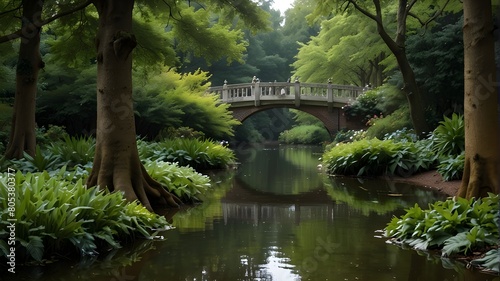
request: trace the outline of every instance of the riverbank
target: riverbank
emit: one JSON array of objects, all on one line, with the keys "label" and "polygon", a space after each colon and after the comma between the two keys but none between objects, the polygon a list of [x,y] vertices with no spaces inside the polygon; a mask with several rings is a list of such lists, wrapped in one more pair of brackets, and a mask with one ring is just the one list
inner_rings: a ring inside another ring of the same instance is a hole
[{"label": "riverbank", "polygon": [[432,171],[428,171],[420,173],[407,177],[395,177],[391,178],[392,180],[425,186],[425,187],[435,189],[449,196],[455,196],[460,188],[461,180],[448,181],[444,181],[441,175],[435,170]]}]

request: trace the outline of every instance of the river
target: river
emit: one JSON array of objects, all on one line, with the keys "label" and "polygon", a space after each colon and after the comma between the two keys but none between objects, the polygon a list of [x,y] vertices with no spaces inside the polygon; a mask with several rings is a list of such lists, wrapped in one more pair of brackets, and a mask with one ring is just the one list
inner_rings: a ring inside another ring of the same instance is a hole
[{"label": "river", "polygon": [[380,232],[393,216],[401,215],[404,209],[417,203],[422,206],[444,197],[433,191],[405,184],[379,180],[363,180],[352,178],[330,178],[319,172],[317,167],[322,151],[317,147],[276,146],[267,148],[239,150],[237,154],[241,164],[238,169],[214,174],[214,188],[199,206],[184,209],[174,214],[171,221],[176,228],[163,233],[161,241],[144,241],[102,257],[74,264],[60,262],[44,267],[31,267],[25,270],[23,276],[28,280],[74,280],[111,281],[142,280],[146,281],[161,280],[217,280],[221,281],[258,280],[292,281],[297,280],[362,280],[379,281],[397,280],[454,281],[464,280],[473,281],[500,280],[500,278],[467,270],[461,264],[432,255],[398,247],[387,243]]}]

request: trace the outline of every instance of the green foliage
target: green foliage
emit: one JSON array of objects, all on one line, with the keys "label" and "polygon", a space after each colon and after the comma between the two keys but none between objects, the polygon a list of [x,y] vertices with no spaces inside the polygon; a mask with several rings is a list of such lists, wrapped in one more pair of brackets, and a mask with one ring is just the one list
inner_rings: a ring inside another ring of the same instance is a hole
[{"label": "green foliage", "polygon": [[[0,179],[0,190],[1,222],[3,226],[0,231],[0,257],[5,258],[7,254],[9,234],[6,227],[8,225],[7,218],[16,219],[16,235],[15,239],[17,247],[16,260],[34,260],[39,262],[47,258],[51,258],[53,254],[69,254],[78,252],[83,256],[96,255],[98,250],[105,248],[119,248],[122,242],[134,237],[153,238],[157,229],[164,229],[169,226],[164,217],[149,212],[138,202],[127,202],[120,192],[110,194],[94,187],[88,188],[79,181],[75,183],[65,180],[62,174],[49,176],[47,172],[31,174],[23,174],[19,172],[15,174],[2,173]],[[8,198],[15,198],[15,211],[9,209]]]},{"label": "green foliage", "polygon": [[[375,82],[379,83],[383,76],[383,69],[382,62],[389,51],[376,31],[376,26],[370,23],[371,20],[357,13],[335,13],[334,17],[329,14],[326,19],[321,16],[321,28],[318,34],[310,38],[308,42],[302,43],[293,65],[295,69],[295,74],[301,77],[302,81],[309,82],[325,82],[330,78],[337,84],[352,84],[360,86]],[[330,13],[335,8],[326,8]],[[395,60],[391,56],[388,60]]]},{"label": "green foliage", "polygon": [[341,130],[336,133],[334,140],[334,143],[346,142],[350,142],[360,140],[364,138],[365,136],[365,131],[363,130]]},{"label": "green foliage", "polygon": [[[158,142],[146,142],[138,139],[138,151],[144,165],[153,178],[164,184],[168,190],[176,194],[184,201],[199,201],[201,194],[205,192],[210,185],[209,179],[199,174],[194,170],[221,169],[226,168],[235,162],[235,155],[230,149],[219,143],[210,140],[190,139],[169,139]],[[9,167],[25,173],[46,171],[50,175],[69,182],[85,181],[91,171],[95,148],[95,139],[88,137],[72,137],[66,136],[63,141],[55,142],[43,151],[38,146],[35,158],[28,155],[21,159],[15,160],[1,160],[0,166],[4,171]]]},{"label": "green foliage", "polygon": [[399,86],[391,83],[386,83],[373,90],[378,90],[380,98],[377,104],[377,108],[386,115],[388,115],[392,113],[396,110],[407,105],[407,100],[405,95],[402,91]]},{"label": "green foliage", "polygon": [[289,130],[284,131],[280,134],[279,139],[280,142],[288,144],[309,144],[316,145],[326,141],[330,141],[330,136],[328,132],[324,127],[320,127],[315,125],[302,125],[300,126],[296,126]]},{"label": "green foliage", "polygon": [[[136,98],[135,103],[136,112],[138,116],[137,121],[140,125],[137,133],[144,136],[148,135],[154,137],[157,135],[161,128],[176,127],[189,127],[197,131],[203,132],[207,137],[216,138],[224,138],[233,135],[233,126],[240,124],[240,122],[233,118],[232,114],[229,110],[229,104],[220,104],[217,96],[206,94],[208,87],[207,81],[209,73],[198,70],[192,73],[182,75],[170,70],[164,69],[164,71],[150,74],[148,79],[141,81],[142,87],[137,87],[134,93]],[[154,125],[158,129],[140,132],[140,127],[149,128]]]},{"label": "green foliage", "polygon": [[3,153],[7,145],[9,136],[10,129],[13,110],[13,109],[10,105],[2,103],[0,103],[0,154],[4,154]]},{"label": "green foliage", "polygon": [[438,167],[437,171],[442,176],[445,181],[457,180],[462,178],[464,168],[465,158],[465,153],[463,152],[456,157],[451,155],[445,158],[444,157],[440,158]]},{"label": "green foliage", "polygon": [[347,118],[360,118],[361,122],[366,123],[370,119],[375,116],[381,115],[381,111],[376,107],[380,101],[382,97],[377,90],[371,90],[365,92],[361,95],[351,104],[343,107],[345,114]]},{"label": "green foliage", "polygon": [[176,163],[169,163],[157,160],[155,161],[147,161],[144,165],[149,175],[156,180],[165,186],[168,191],[174,194],[184,202],[201,201],[201,197],[211,186],[210,179],[206,176],[196,172],[193,168],[186,166],[180,166]]},{"label": "green foliage", "polygon": [[323,154],[323,163],[328,173],[332,174],[366,176],[375,176],[385,174],[390,174],[409,175],[421,170],[427,170],[432,167],[436,159],[428,147],[428,144],[424,142],[415,143],[411,142],[396,142],[392,140],[365,139],[349,143],[340,143]]},{"label": "green foliage", "polygon": [[409,108],[405,106],[398,109],[391,114],[383,117],[384,118],[374,118],[369,121],[370,127],[366,131],[366,136],[369,138],[377,138],[381,139],[387,134],[405,128],[412,127],[409,112]]},{"label": "green foliage", "polygon": [[160,142],[148,143],[141,141],[138,142],[138,147],[140,158],[146,162],[159,160],[169,162],[175,162],[182,166],[190,166],[197,170],[218,169],[225,168],[235,162],[235,154],[228,148],[216,142],[206,139],[206,140],[183,138],[176,139],[166,139]]},{"label": "green foliage", "polygon": [[390,133],[385,134],[384,137],[385,140],[392,140],[400,142],[416,142],[418,139],[413,129],[407,129],[406,127],[401,129]]},{"label": "green foliage", "polygon": [[324,126],[321,120],[320,120],[316,117],[308,113],[294,109],[290,109],[290,111],[293,115],[293,118],[296,124],[301,125],[309,125]]},{"label": "green foliage", "polygon": [[[457,197],[444,201],[440,201],[433,204],[426,210],[421,209],[417,204],[413,207],[406,210],[405,214],[399,218],[395,218],[385,227],[386,236],[420,250],[441,249],[443,256],[449,256],[455,254],[467,254],[497,246],[499,233],[500,221],[499,205],[500,199],[499,195],[489,194],[489,197],[469,200]],[[496,259],[489,257],[479,261],[490,266],[493,259],[497,261],[500,259],[497,255]]]},{"label": "green foliage", "polygon": [[50,151],[40,149],[37,145],[34,158],[25,152],[24,153],[24,158],[20,159],[16,159],[5,161],[2,166],[7,166],[11,163],[19,170],[24,173],[36,172],[51,171],[59,169],[66,164],[59,155],[51,153]]},{"label": "green foliage", "polygon": [[441,121],[439,126],[435,129],[430,137],[432,149],[435,154],[438,155],[439,159],[438,171],[445,181],[461,179],[463,174],[465,157],[464,155],[465,151],[464,121],[463,116],[453,113],[453,115],[449,118],[445,116],[443,121]]},{"label": "green foliage", "polygon": [[464,121],[463,116],[453,113],[450,119],[444,115],[444,120],[440,122],[440,125],[434,130],[431,138],[433,143],[433,151],[437,154],[441,156],[454,155],[460,155],[465,149]]},{"label": "green foliage", "polygon": [[162,129],[156,137],[157,142],[165,139],[184,138],[196,139],[194,138],[202,138],[204,137],[204,133],[193,129],[188,127],[180,127],[178,128],[170,127],[166,129]]},{"label": "green foliage", "polygon": [[54,143],[49,146],[48,150],[54,155],[58,155],[64,163],[70,167],[78,165],[86,166],[84,165],[92,164],[95,152],[95,139],[92,137],[72,137],[65,135],[62,142]]},{"label": "green foliage", "polygon": [[[463,105],[464,87],[464,75],[462,33],[463,20],[461,19],[462,11],[456,13],[449,13],[443,19],[438,19],[435,26],[426,30],[426,32],[415,34],[408,36],[406,47],[409,60],[411,64],[427,105],[440,115],[444,112],[456,110],[457,106]],[[430,120],[434,123],[440,120]]]},{"label": "green foliage", "polygon": [[490,270],[495,273],[499,274],[500,272],[500,248],[496,248],[498,249],[493,249],[489,251],[485,254],[483,258],[476,259],[471,261],[471,265],[472,264],[481,268]]}]

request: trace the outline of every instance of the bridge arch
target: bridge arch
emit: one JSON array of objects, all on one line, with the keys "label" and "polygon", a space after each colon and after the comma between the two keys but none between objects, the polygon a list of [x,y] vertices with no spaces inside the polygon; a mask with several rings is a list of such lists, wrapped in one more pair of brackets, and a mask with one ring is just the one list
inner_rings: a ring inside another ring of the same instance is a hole
[{"label": "bridge arch", "polygon": [[[331,136],[333,135],[343,128],[347,128],[348,122],[345,117],[341,108],[333,108],[329,111],[327,107],[322,107],[307,105],[303,105],[299,107],[295,107],[292,105],[288,105],[269,105],[246,107],[235,107],[230,109],[232,112],[234,117],[241,122],[243,122],[248,118],[253,115],[259,112],[276,108],[291,108],[308,113],[317,118],[321,121]],[[277,116],[278,120],[285,117]]]}]

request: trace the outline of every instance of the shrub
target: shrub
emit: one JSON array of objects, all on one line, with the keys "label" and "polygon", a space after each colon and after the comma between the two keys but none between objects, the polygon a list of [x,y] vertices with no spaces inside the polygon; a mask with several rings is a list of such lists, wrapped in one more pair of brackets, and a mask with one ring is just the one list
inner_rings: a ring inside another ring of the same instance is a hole
[{"label": "shrub", "polygon": [[377,109],[376,106],[381,100],[381,96],[377,90],[370,90],[363,93],[362,95],[358,96],[356,100],[351,104],[343,107],[346,118],[353,118],[360,117],[363,123],[367,122],[372,116],[380,114],[380,109]]},{"label": "shrub", "polygon": [[189,138],[191,139],[202,138],[206,135],[203,132],[197,131],[191,128],[187,127],[180,127],[178,128],[171,127],[164,129],[160,130],[160,131],[156,137],[155,140],[160,141],[165,139],[180,138]]},{"label": "shrub", "polygon": [[443,121],[441,121],[439,126],[433,131],[431,138],[433,142],[433,149],[435,153],[441,156],[453,155],[456,156],[460,155],[465,149],[464,122],[463,116],[453,113],[451,119],[445,116]]},{"label": "shrub", "polygon": [[370,127],[366,131],[366,136],[369,138],[375,138],[382,139],[385,135],[404,128],[413,127],[410,119],[409,108],[405,106],[400,108],[396,110],[392,113],[382,118],[376,118],[370,121]]},{"label": "shrub", "polygon": [[333,174],[364,176],[375,176],[383,174],[392,174],[407,175],[412,174],[420,170],[427,170],[432,167],[436,159],[425,142],[414,143],[410,142],[396,142],[392,140],[365,139],[355,142],[338,144],[330,150],[323,154],[323,166],[327,168],[328,173]]},{"label": "shrub", "polygon": [[94,188],[87,188],[81,180],[75,183],[66,181],[61,174],[49,176],[48,172],[24,175],[19,171],[15,176],[15,214],[9,213],[8,198],[12,198],[12,193],[9,189],[14,175],[5,173],[0,175],[0,190],[1,222],[2,226],[0,232],[0,257],[5,258],[8,254],[7,242],[10,235],[6,230],[8,224],[7,219],[16,218],[16,260],[31,260],[40,261],[46,258],[50,258],[53,253],[64,254],[78,252],[83,256],[98,254],[98,250],[105,248],[120,248],[120,243],[135,237],[152,238],[158,229],[165,229],[168,225],[164,217],[151,213],[136,201],[130,203],[125,200],[121,192],[111,193]]},{"label": "shrub", "polygon": [[288,144],[305,144],[316,145],[326,141],[330,141],[330,135],[326,129],[315,125],[301,125],[288,130],[282,132],[278,138],[280,142]]},{"label": "shrub", "polygon": [[[500,199],[499,195],[489,194],[489,197],[477,199],[452,198],[443,202],[439,201],[429,206],[427,210],[421,209],[418,205],[406,210],[405,214],[399,218],[394,217],[385,229],[385,235],[398,242],[409,245],[420,250],[441,249],[443,257],[455,254],[469,254],[475,251],[484,251],[497,246],[499,233],[500,221],[499,203]],[[475,262],[485,265],[498,265],[500,261],[500,255],[495,257],[491,256]],[[493,254],[499,252],[493,249]]]}]

